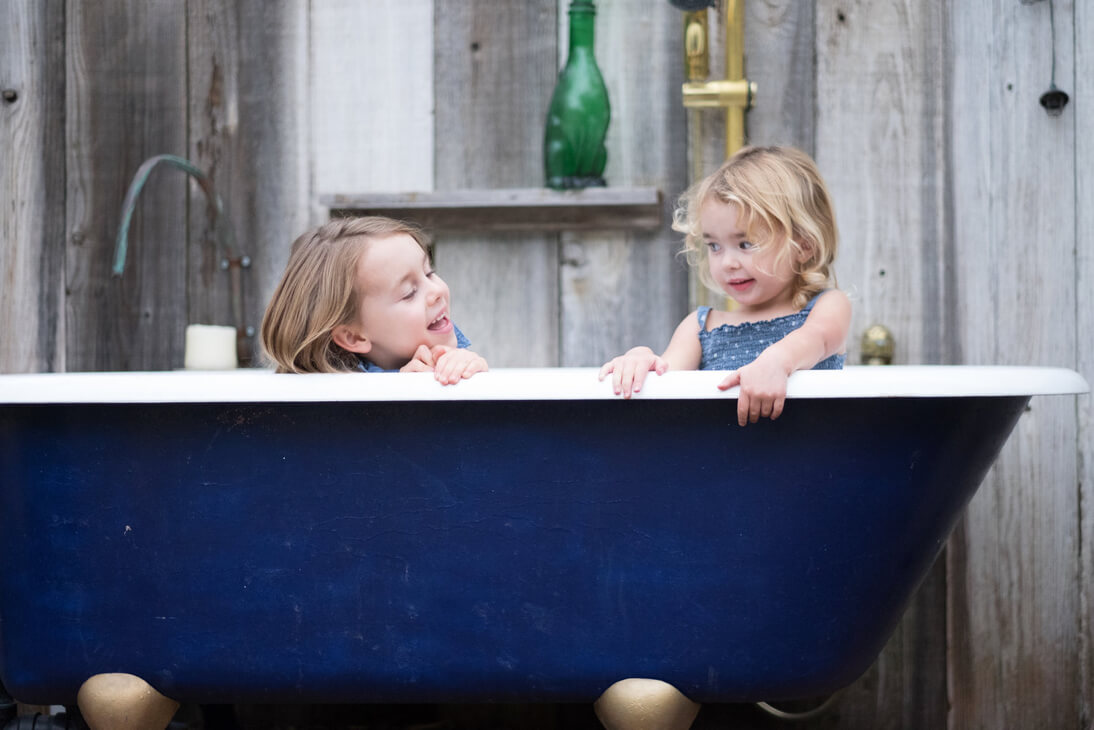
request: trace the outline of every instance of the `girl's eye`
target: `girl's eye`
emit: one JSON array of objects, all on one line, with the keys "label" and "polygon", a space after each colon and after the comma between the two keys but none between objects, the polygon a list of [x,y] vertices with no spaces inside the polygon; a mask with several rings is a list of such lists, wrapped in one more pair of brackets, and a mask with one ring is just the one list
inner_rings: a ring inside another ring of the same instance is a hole
[{"label": "girl's eye", "polygon": [[434,270],[430,270],[426,272],[426,277],[431,278],[436,275],[436,271]]},{"label": "girl's eye", "polygon": [[417,291],[417,289],[415,286],[402,296],[402,300],[407,300],[411,299],[415,295]]},{"label": "girl's eye", "polygon": [[739,245],[741,250],[751,250],[755,245],[751,242],[742,240]]},{"label": "girl's eye", "polygon": [[721,248],[720,244],[712,241],[708,241],[707,244],[711,252],[718,252]]}]

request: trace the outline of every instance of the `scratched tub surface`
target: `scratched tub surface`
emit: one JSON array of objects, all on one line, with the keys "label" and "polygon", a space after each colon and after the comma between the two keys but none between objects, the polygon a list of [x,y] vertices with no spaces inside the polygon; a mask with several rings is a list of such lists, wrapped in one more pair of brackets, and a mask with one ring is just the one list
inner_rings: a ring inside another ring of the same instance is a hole
[{"label": "scratched tub surface", "polygon": [[1082,392],[1087,384],[1072,371],[1054,369],[895,367],[795,374],[783,417],[740,428],[736,423],[734,394],[716,391],[720,373],[673,373],[652,380],[638,399],[622,401],[589,369],[493,371],[446,389],[426,375],[278,375],[259,371],[0,376],[0,677],[12,695],[29,704],[71,703],[84,679],[101,672],[135,673],[175,700],[203,702],[592,701],[613,682],[628,677],[662,678],[699,703],[815,696],[851,683],[872,663],[1031,395]]}]

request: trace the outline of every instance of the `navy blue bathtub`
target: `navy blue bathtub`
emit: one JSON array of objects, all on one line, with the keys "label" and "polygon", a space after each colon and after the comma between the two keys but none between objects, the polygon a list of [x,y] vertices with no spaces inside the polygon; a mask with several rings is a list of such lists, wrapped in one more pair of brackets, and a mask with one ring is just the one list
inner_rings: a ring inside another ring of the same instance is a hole
[{"label": "navy blue bathtub", "polygon": [[634,401],[619,400],[592,370],[502,370],[445,389],[426,375],[279,375],[256,371],[0,376],[0,679],[14,697],[31,704],[71,704],[88,676],[115,671],[137,675],[174,700],[206,703],[592,701],[612,683],[631,676],[663,679],[697,702],[730,702],[816,696],[849,684],[871,665],[1032,395],[1083,392],[1088,385],[1072,370],[1009,368],[889,367],[795,374],[783,417],[739,428],[733,395],[715,390],[721,373],[673,373],[654,379]]}]

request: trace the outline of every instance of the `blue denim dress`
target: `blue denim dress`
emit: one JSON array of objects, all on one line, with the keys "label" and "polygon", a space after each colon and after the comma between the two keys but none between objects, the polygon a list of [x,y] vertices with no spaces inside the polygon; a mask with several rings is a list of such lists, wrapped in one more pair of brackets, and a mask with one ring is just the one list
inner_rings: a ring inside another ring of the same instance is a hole
[{"label": "blue denim dress", "polygon": [[[698,308],[699,338],[702,352],[699,370],[735,370],[752,362],[769,346],[780,340],[792,331],[801,327],[817,300],[825,292],[821,292],[812,298],[803,309],[796,313],[768,320],[744,323],[737,325],[725,324],[707,332],[706,322],[712,308],[704,306]],[[843,369],[845,355],[835,354],[817,363],[812,369]]]},{"label": "blue denim dress", "polygon": [[[373,373],[398,372],[398,370],[386,370],[370,362],[365,357],[358,355],[358,370],[362,372]],[[470,342],[458,327],[454,327],[458,348],[469,348]]]}]

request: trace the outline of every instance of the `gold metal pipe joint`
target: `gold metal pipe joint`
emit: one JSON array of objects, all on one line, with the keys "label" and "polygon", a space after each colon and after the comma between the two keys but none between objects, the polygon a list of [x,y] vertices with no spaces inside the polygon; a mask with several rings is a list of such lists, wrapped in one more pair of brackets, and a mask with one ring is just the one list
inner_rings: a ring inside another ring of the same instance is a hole
[{"label": "gold metal pipe joint", "polygon": [[865,330],[861,338],[860,346],[862,363],[866,365],[889,365],[893,361],[895,349],[895,342],[892,332],[882,324],[873,324]]},{"label": "gold metal pipe joint", "polygon": [[743,79],[736,80],[716,80],[704,82],[688,82],[683,84],[683,105],[688,108],[734,108],[746,110],[751,108],[756,94],[756,83]]}]

